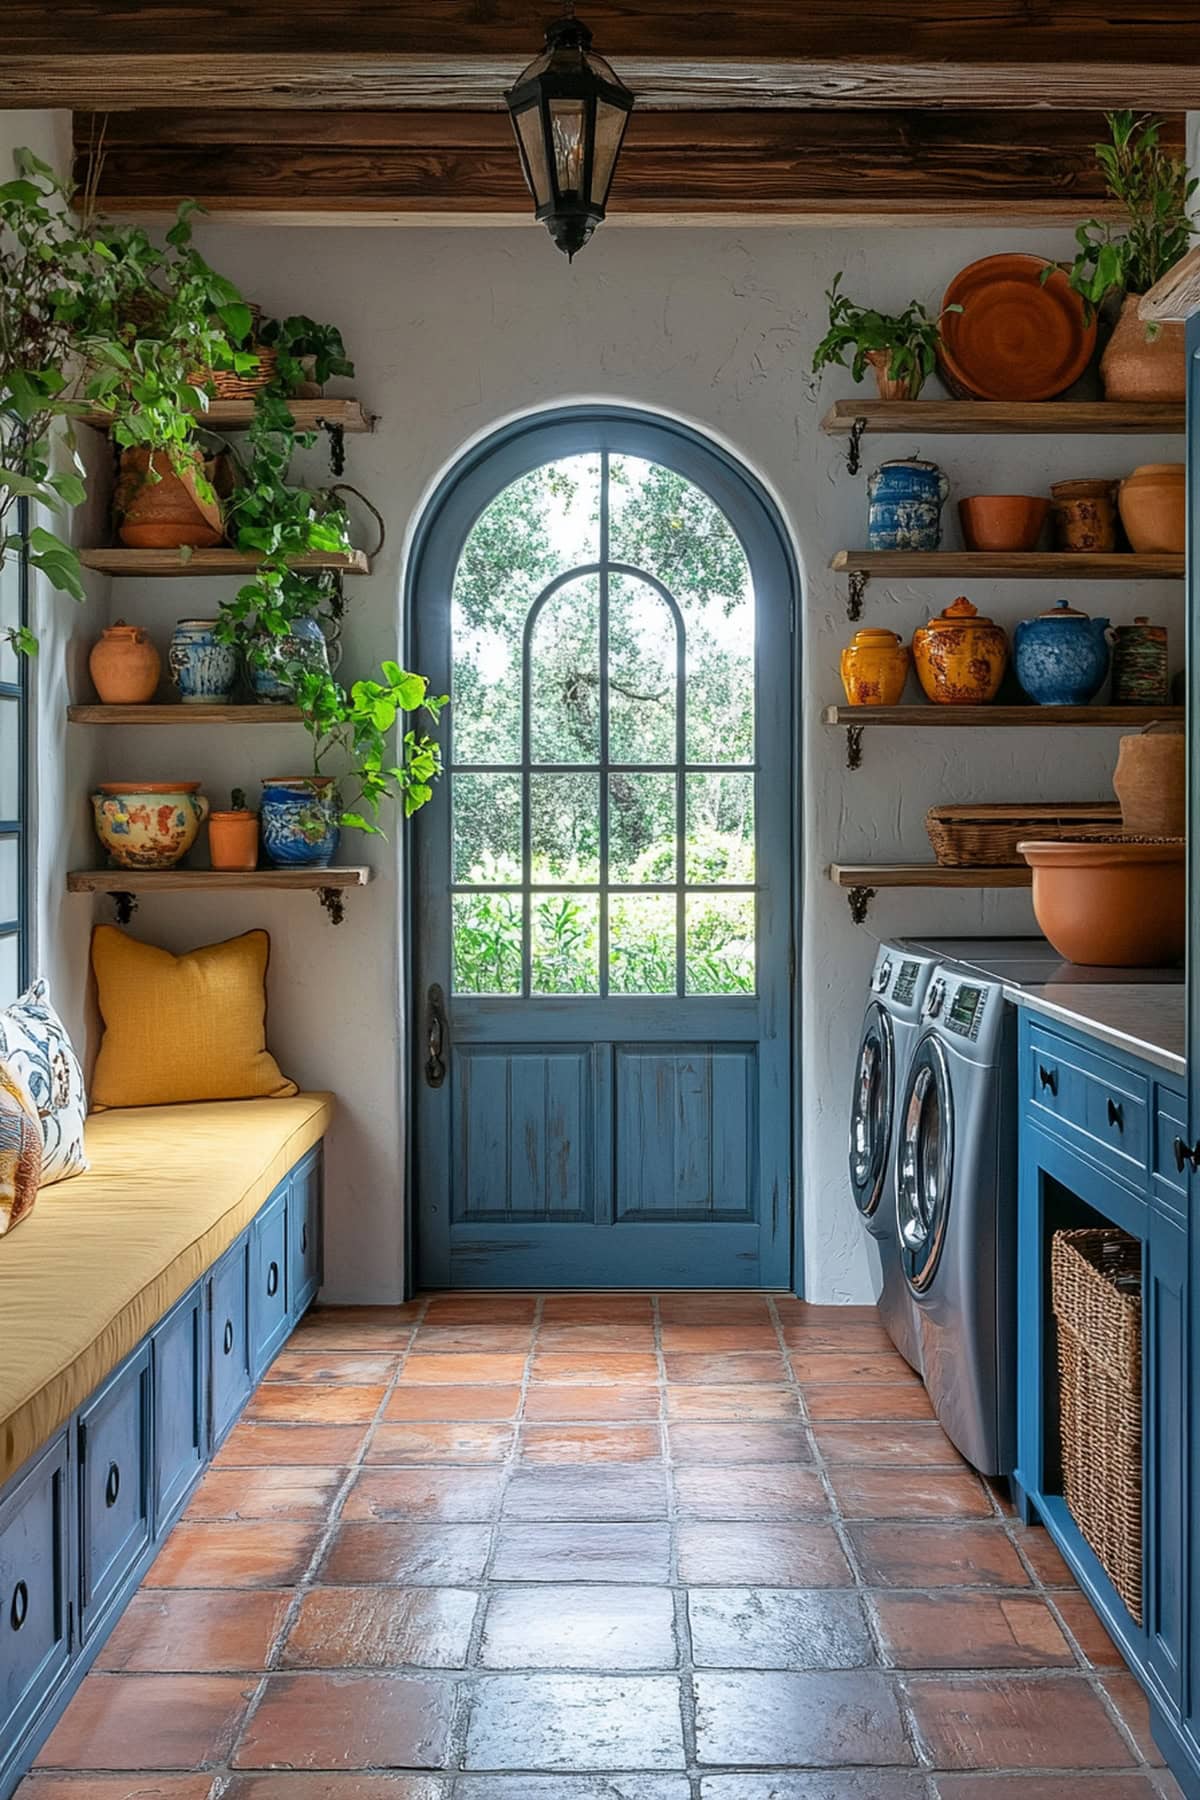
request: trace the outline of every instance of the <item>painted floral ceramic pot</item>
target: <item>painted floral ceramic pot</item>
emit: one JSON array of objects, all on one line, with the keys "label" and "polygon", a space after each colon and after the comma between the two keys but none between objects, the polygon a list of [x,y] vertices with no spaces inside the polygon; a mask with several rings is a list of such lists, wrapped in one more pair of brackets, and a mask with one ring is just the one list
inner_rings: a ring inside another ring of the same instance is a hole
[{"label": "painted floral ceramic pot", "polygon": [[936,463],[914,459],[895,459],[880,465],[868,478],[868,549],[875,551],[903,550],[924,551],[937,550],[941,540],[941,510],[949,491],[949,483]]},{"label": "painted floral ceramic pot", "polygon": [[989,618],[983,617],[965,596],[960,596],[940,614],[915,631],[912,648],[918,677],[928,698],[936,704],[977,705],[991,701],[998,691],[1008,663],[1009,649],[1006,633]]},{"label": "painted floral ceramic pot", "polygon": [[336,852],[340,834],[338,822],[342,806],[333,777],[308,776],[293,778],[265,778],[262,785],[261,806],[261,833],[263,847],[269,860],[276,865],[319,867],[328,866]]},{"label": "painted floral ceramic pot", "polygon": [[854,706],[888,706],[900,704],[910,664],[910,653],[897,634],[889,629],[861,629],[841,652],[840,670],[847,701]]},{"label": "painted floral ceramic pot", "polygon": [[190,850],[209,811],[209,801],[199,792],[200,782],[104,783],[91,795],[96,833],[116,866],[129,869],[167,869],[176,865]]},{"label": "painted floral ceramic pot", "polygon": [[232,699],[238,673],[238,654],[233,646],[219,642],[215,635],[216,620],[185,619],[178,621],[168,652],[168,660],[173,681],[184,704],[228,704]]},{"label": "painted floral ceramic pot", "polygon": [[251,641],[245,660],[246,679],[257,700],[272,703],[289,703],[295,698],[295,690],[286,673],[289,665],[296,664],[326,674],[331,671],[326,637],[319,620],[312,616],[303,616],[292,621],[288,633],[278,638],[267,632],[258,633]]},{"label": "painted floral ceramic pot", "polygon": [[1108,673],[1110,659],[1108,618],[1092,618],[1063,600],[1040,616],[1018,623],[1014,633],[1014,664],[1017,677],[1028,698],[1040,705],[1076,706],[1088,704],[1100,690]]}]

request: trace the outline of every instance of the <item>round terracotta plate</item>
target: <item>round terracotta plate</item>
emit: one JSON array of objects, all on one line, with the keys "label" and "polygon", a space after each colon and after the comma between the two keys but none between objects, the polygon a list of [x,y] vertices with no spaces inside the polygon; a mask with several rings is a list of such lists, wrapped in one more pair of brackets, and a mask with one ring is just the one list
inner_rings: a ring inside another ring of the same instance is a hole
[{"label": "round terracotta plate", "polygon": [[1069,286],[1065,275],[1058,267],[1043,284],[1047,260],[1024,252],[989,256],[962,269],[946,290],[942,306],[960,304],[964,311],[943,317],[939,359],[946,384],[961,397],[1000,401],[1046,401],[1063,393],[1081,376],[1095,352],[1096,320],[1086,321],[1083,301]]}]

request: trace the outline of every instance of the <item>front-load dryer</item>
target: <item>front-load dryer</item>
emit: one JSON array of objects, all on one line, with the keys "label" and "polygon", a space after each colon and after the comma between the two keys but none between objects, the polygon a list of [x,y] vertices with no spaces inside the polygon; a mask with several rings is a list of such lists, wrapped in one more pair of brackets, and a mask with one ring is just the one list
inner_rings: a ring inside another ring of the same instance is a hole
[{"label": "front-load dryer", "polygon": [[878,1303],[881,1319],[898,1350],[918,1373],[921,1369],[920,1337],[913,1303],[902,1272],[897,1238],[894,1186],[896,1107],[902,1094],[910,1054],[918,1035],[925,992],[937,966],[936,958],[894,943],[881,944],[873,971],[855,1068],[850,1117],[849,1172],[854,1199],[866,1229],[877,1242],[883,1284]]},{"label": "front-load dryer", "polygon": [[930,1399],[946,1433],[968,1461],[984,1474],[1007,1475],[1015,1463],[1016,1379],[1015,1332],[1016,1130],[1015,1011],[998,983],[951,966],[941,966],[928,985],[922,1011],[922,1030],[911,1056],[901,1098],[895,1172],[896,1215],[900,1263],[918,1326],[922,1369]]}]

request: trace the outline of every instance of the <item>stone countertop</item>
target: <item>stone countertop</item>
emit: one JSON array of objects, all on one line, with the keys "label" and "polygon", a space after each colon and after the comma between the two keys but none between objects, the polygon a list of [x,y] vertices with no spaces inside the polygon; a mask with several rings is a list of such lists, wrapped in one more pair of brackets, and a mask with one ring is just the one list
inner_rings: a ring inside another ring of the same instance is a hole
[{"label": "stone countertop", "polygon": [[1186,989],[1183,985],[1130,984],[1099,985],[1054,983],[1035,988],[1005,987],[1006,997],[1020,1006],[1060,1022],[1109,1045],[1143,1059],[1181,1079],[1186,1078]]}]

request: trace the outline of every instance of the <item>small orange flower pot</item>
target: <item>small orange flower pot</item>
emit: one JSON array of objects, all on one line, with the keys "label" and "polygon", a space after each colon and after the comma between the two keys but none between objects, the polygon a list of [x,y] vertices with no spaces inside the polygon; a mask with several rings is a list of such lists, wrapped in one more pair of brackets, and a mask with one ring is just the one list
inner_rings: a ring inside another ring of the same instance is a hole
[{"label": "small orange flower pot", "polygon": [[257,813],[246,810],[212,812],[209,817],[209,846],[211,866],[214,870],[253,871],[258,864],[259,822]]}]

